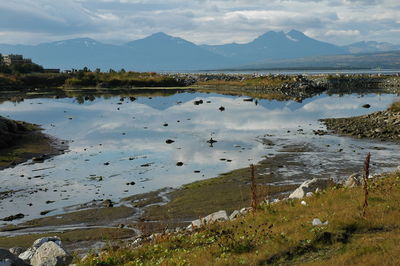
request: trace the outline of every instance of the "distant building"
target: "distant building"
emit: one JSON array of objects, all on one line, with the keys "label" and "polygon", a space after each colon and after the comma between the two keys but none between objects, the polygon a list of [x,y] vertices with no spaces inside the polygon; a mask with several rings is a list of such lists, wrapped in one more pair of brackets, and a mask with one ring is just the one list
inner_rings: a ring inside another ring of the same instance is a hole
[{"label": "distant building", "polygon": [[32,60],[31,59],[23,58],[23,56],[22,55],[10,54],[8,55],[4,55],[3,58],[3,63],[8,66],[9,66],[12,64],[31,64],[32,62]]}]

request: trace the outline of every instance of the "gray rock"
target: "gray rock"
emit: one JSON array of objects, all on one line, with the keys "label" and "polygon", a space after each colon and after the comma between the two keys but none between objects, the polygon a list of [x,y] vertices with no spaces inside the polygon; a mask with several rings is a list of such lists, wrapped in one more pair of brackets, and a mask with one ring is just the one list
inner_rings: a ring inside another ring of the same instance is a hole
[{"label": "gray rock", "polygon": [[202,226],[202,223],[200,219],[195,219],[197,220],[192,221],[190,225],[189,225],[187,229],[191,231],[191,229],[196,228],[198,228]]},{"label": "gray rock", "polygon": [[240,215],[240,211],[236,210],[235,209],[229,217],[229,220],[233,220],[239,217]]},{"label": "gray rock", "polygon": [[229,218],[225,210],[221,210],[221,211],[216,212],[209,215],[203,218],[202,221],[204,224],[208,224],[219,221],[225,221],[229,220]]},{"label": "gray rock", "polygon": [[328,221],[323,222],[325,223],[321,222],[322,221],[318,218],[314,218],[312,222],[312,225],[315,226],[328,225]]},{"label": "gray rock", "polygon": [[140,245],[143,241],[143,239],[142,238],[138,238],[134,240],[131,245],[134,246]]},{"label": "gray rock", "polygon": [[246,208],[242,208],[240,211],[240,214],[244,215],[252,211],[254,209],[251,207],[244,207]]},{"label": "gray rock", "polygon": [[52,236],[54,237],[46,237],[40,238],[34,241],[34,242],[32,246],[34,248],[38,248],[43,244],[47,242],[54,242],[59,246],[61,247],[62,245],[60,237],[56,236]]},{"label": "gray rock", "polygon": [[167,234],[171,234],[175,232],[175,230],[173,229],[166,229],[165,232]]},{"label": "gray rock", "polygon": [[313,178],[315,179],[305,181],[293,192],[289,195],[290,200],[291,199],[300,199],[304,197],[305,197],[308,192],[315,192],[318,188],[318,190],[325,189],[331,185],[333,185],[333,181],[330,179],[323,179]]},{"label": "gray rock", "polygon": [[13,254],[9,251],[4,249],[0,249],[0,266],[22,266],[29,265],[19,258]]},{"label": "gray rock", "polygon": [[192,224],[191,224],[187,226],[186,229],[187,231],[192,232],[193,230],[194,229]]},{"label": "gray rock", "polygon": [[9,250],[13,255],[18,256],[25,251],[26,251],[26,248],[18,247],[12,247],[14,248],[10,248]]},{"label": "gray rock", "polygon": [[219,221],[225,221],[229,220],[229,218],[225,210],[221,210],[221,211],[216,212],[209,215],[203,218],[192,221],[191,226],[192,224],[192,228],[197,228],[207,224],[213,223]]},{"label": "gray rock", "polygon": [[29,248],[29,249],[19,255],[18,257],[22,260],[26,262],[30,262],[30,260],[33,256],[35,252],[36,249],[32,248]]},{"label": "gray rock", "polygon": [[54,242],[53,241],[49,241],[42,244],[35,252],[35,253],[31,259],[31,264],[34,266],[56,266],[67,265],[71,262],[72,258],[64,249]]},{"label": "gray rock", "polygon": [[362,176],[358,173],[355,173],[350,176],[349,176],[347,180],[345,181],[344,186],[350,188],[362,185],[363,184],[363,180]]},{"label": "gray rock", "polygon": [[51,237],[45,237],[35,240],[31,247],[26,250],[25,252],[21,253],[18,257],[28,263],[30,263],[30,261],[39,247],[45,243],[50,242],[52,242],[62,248],[61,240],[58,236],[55,236]]}]

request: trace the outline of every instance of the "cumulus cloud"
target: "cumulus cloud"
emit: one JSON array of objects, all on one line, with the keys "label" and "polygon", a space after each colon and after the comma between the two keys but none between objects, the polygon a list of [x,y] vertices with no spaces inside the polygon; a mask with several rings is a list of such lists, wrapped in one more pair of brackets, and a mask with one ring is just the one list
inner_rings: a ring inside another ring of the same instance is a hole
[{"label": "cumulus cloud", "polygon": [[58,40],[62,38],[81,37],[91,37],[102,41],[119,43],[136,39],[161,31],[173,35],[182,37],[199,44],[219,44],[233,42],[247,42],[269,30],[287,30],[295,29],[305,32],[314,38],[339,44],[347,44],[354,41],[374,39],[398,43],[399,33],[400,2],[395,0],[272,0],[267,2],[259,0],[195,0],[191,1],[175,0],[89,0],[56,1],[45,0],[13,0],[0,3],[0,37],[2,43],[29,42],[40,42],[44,40]]}]

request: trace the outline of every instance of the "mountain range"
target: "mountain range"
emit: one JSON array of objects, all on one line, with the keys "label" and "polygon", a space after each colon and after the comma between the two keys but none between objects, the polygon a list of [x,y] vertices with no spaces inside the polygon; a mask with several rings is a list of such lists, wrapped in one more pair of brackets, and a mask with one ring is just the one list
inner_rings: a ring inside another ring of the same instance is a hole
[{"label": "mountain range", "polygon": [[220,45],[198,45],[178,37],[173,37],[162,32],[151,35],[145,38],[118,45],[107,44],[88,38],[82,38],[31,45],[18,45],[0,44],[0,54],[22,54],[47,68],[80,69],[86,66],[92,69],[99,68],[103,71],[122,69],[140,71],[193,71],[205,69],[220,69],[268,62],[275,62],[289,59],[352,54],[370,52],[378,52],[396,50],[400,50],[400,45],[394,45],[389,43],[371,42],[360,42],[344,46],[339,46],[311,38],[299,31],[293,30],[287,32],[269,31],[250,42],[242,44],[235,43]]}]

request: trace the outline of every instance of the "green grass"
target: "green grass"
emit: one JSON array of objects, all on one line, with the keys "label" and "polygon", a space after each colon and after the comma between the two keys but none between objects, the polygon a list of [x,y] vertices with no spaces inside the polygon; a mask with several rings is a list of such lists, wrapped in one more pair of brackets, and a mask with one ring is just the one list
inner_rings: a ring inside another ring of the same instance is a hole
[{"label": "green grass", "polygon": [[[333,187],[310,198],[306,198],[307,206],[301,205],[299,200],[290,200],[271,205],[261,205],[257,211],[235,221],[210,225],[192,234],[181,234],[165,235],[154,241],[135,249],[129,248],[123,248],[109,251],[98,256],[91,256],[79,264],[84,265],[235,265],[244,264],[249,265],[272,264],[349,265],[394,265],[400,260],[400,227],[398,222],[400,218],[400,171],[389,175],[383,179],[377,179],[369,184],[370,199],[366,218],[362,218],[362,206],[364,195],[362,187],[352,188]],[[315,218],[330,222],[325,226],[312,226],[311,221]]]}]

